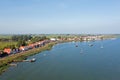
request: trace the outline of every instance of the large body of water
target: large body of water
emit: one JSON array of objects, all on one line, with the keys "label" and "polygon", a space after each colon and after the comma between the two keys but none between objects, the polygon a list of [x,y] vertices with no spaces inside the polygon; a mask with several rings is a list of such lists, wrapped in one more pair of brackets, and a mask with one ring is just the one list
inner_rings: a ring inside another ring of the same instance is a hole
[{"label": "large body of water", "polygon": [[[117,40],[109,40],[90,42],[75,42],[63,43],[55,45],[50,51],[45,51],[39,54],[29,57],[30,58],[36,57],[37,61],[33,63],[28,62],[24,62],[18,63],[18,66],[16,67],[11,67],[4,73],[0,76],[0,80],[120,80],[120,39],[115,39]],[[79,47],[75,47],[75,44],[79,45],[77,46]],[[89,46],[89,44],[93,44],[93,46]],[[102,49],[101,47],[102,45]]]}]

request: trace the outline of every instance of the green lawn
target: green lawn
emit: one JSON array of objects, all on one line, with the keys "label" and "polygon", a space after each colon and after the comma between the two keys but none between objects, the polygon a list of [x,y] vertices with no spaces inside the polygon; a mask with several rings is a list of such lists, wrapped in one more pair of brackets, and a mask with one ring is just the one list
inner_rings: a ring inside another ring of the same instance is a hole
[{"label": "green lawn", "polygon": [[9,39],[13,36],[9,35],[0,35],[0,39],[3,38]]},{"label": "green lawn", "polygon": [[16,42],[0,42],[0,50],[2,50],[6,47],[12,45],[16,45],[18,43]]}]

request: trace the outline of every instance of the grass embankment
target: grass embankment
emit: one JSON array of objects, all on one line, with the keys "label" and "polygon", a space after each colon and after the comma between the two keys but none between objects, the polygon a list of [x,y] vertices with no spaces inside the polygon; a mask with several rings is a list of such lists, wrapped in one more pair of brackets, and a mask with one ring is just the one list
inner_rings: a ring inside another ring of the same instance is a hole
[{"label": "grass embankment", "polygon": [[10,55],[4,58],[0,59],[0,74],[6,70],[9,66],[9,64],[15,60],[19,60],[17,61],[22,60],[23,60],[29,56],[31,56],[38,53],[46,50],[50,50],[52,47],[52,46],[56,44],[55,42],[50,42],[52,43],[49,43],[44,46],[39,48],[35,48],[27,51],[15,54]]}]

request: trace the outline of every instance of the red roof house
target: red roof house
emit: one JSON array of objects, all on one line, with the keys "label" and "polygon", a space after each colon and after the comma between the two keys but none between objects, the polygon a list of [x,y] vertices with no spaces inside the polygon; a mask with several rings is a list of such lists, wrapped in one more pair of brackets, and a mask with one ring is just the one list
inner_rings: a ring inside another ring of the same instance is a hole
[{"label": "red roof house", "polygon": [[3,52],[9,54],[11,54],[12,53],[12,49],[8,48],[5,48]]}]

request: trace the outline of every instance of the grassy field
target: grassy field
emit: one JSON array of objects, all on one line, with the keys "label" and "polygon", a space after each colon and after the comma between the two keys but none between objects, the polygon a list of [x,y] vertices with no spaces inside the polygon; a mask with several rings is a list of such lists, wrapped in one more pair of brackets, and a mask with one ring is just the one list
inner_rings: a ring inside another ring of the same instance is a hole
[{"label": "grassy field", "polygon": [[0,35],[0,38],[4,38],[9,39],[13,36],[9,35]]},{"label": "grassy field", "polygon": [[2,50],[6,47],[12,45],[16,45],[18,43],[16,42],[0,42],[0,50]]},{"label": "grassy field", "polygon": [[[0,50],[2,50],[6,47],[12,45],[16,45],[17,43],[18,42],[14,42],[8,41],[10,42],[4,41],[0,41]],[[0,39],[11,39],[12,35],[1,35],[0,33]]]}]

